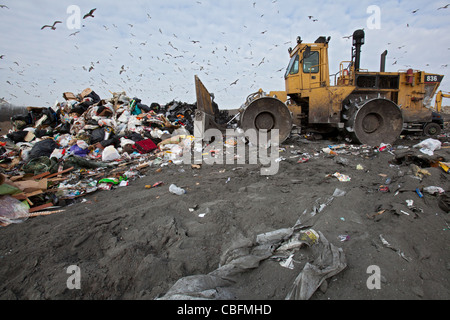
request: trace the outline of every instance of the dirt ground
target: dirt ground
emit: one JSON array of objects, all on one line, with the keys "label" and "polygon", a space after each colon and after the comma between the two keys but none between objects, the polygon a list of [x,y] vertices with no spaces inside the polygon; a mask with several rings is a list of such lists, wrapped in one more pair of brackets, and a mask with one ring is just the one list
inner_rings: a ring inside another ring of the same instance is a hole
[{"label": "dirt ground", "polygon": [[[442,135],[442,148],[429,157],[412,147],[426,137],[405,137],[386,150],[380,151],[349,144],[335,156],[322,152],[323,147],[347,142],[330,140],[308,140],[302,137],[293,137],[282,145],[278,174],[271,176],[260,175],[261,165],[203,165],[200,170],[187,165],[174,165],[147,168],[143,176],[130,182],[129,186],[91,194],[64,208],[64,212],[33,218],[0,229],[0,300],[41,300],[99,300],[103,299],[150,300],[162,298],[177,281],[186,276],[207,274],[218,268],[224,253],[237,241],[254,241],[257,235],[283,228],[293,227],[300,220],[302,224],[322,233],[331,244],[342,249],[347,265],[344,270],[326,280],[312,296],[310,300],[450,300],[450,215],[439,207],[439,196],[423,192],[423,198],[415,190],[437,185],[448,192],[450,188],[450,175],[438,167],[427,167],[422,160],[439,157],[450,160],[450,139]],[[295,251],[293,269],[285,268],[275,258],[264,259],[256,266],[236,275],[228,289],[236,300],[284,300],[306,262],[314,260],[311,249],[307,247]],[[74,265],[80,268],[81,289],[69,289],[67,284],[71,273],[68,268]],[[369,266],[379,267],[381,286],[371,290],[367,284],[371,274]],[[170,183],[184,188],[188,193],[178,196],[169,192]],[[344,183],[331,175],[338,172],[352,179]],[[414,165],[421,165],[429,174],[415,175]],[[163,186],[150,189],[144,187],[162,180]],[[346,194],[331,198],[336,189],[342,190]],[[313,215],[313,209],[323,204],[322,210]],[[299,163],[300,158],[310,156],[308,161]],[[413,200],[413,207],[408,207],[406,200]],[[388,192],[379,186],[388,186]]]}]

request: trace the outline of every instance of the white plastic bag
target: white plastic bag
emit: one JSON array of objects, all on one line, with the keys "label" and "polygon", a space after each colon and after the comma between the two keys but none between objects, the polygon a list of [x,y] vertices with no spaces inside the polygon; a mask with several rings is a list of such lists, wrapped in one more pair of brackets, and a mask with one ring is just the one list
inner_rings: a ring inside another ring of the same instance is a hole
[{"label": "white plastic bag", "polygon": [[178,195],[182,195],[186,193],[187,192],[183,189],[173,184],[171,184],[169,188],[169,191],[174,194]]},{"label": "white plastic bag", "polygon": [[442,143],[438,140],[430,138],[423,141],[418,144],[414,145],[414,148],[421,148],[420,151],[425,154],[432,156],[433,155],[435,150],[439,150],[441,147]]},{"label": "white plastic bag", "polygon": [[102,155],[102,160],[106,162],[108,161],[112,161],[120,158],[120,154],[119,153],[115,148],[114,146],[108,146],[103,150]]}]

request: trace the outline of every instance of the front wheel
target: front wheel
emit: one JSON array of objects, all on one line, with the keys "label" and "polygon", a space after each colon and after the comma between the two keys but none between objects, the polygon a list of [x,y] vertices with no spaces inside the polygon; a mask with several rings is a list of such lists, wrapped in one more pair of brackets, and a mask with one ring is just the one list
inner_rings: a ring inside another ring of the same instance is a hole
[{"label": "front wheel", "polygon": [[255,100],[250,103],[241,114],[240,123],[241,128],[245,131],[249,129],[258,131],[261,130],[266,130],[269,132],[274,129],[279,129],[279,142],[282,143],[288,138],[292,129],[293,122],[291,113],[288,107],[280,100],[272,97],[263,97]]}]

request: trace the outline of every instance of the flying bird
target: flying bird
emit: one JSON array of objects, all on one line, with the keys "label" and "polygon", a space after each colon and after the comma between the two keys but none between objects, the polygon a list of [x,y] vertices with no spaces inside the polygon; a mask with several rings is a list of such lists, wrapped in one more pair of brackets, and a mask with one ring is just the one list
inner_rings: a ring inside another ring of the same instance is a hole
[{"label": "flying bird", "polygon": [[236,80],[230,84],[231,85],[229,86],[234,85],[240,80],[238,79]]},{"label": "flying bird", "polygon": [[343,38],[349,39],[353,36],[351,35],[342,37]]},{"label": "flying bird", "polygon": [[412,13],[414,14],[421,9],[415,9],[417,10],[413,10]]},{"label": "flying bird", "polygon": [[6,55],[0,55],[0,59],[3,59],[5,56]]},{"label": "flying bird", "polygon": [[83,17],[83,19],[86,19],[88,17],[93,17],[94,19],[94,15],[93,14],[96,10],[96,8],[92,9],[88,12],[90,13],[85,14]]},{"label": "flying bird", "polygon": [[442,7],[440,7],[436,10],[443,9],[447,9],[450,5],[450,4],[448,4]]},{"label": "flying bird", "polygon": [[10,8],[5,5],[0,5],[0,8],[5,8],[9,9]]},{"label": "flying bird", "polygon": [[70,34],[69,36],[74,36],[80,32],[81,31],[77,31],[75,32]]},{"label": "flying bird", "polygon": [[55,25],[59,23],[63,23],[60,21],[56,21],[52,24],[54,25],[45,25],[42,27],[41,28],[42,31],[44,28],[48,28],[46,27],[53,29],[51,30],[56,30],[56,29]]}]

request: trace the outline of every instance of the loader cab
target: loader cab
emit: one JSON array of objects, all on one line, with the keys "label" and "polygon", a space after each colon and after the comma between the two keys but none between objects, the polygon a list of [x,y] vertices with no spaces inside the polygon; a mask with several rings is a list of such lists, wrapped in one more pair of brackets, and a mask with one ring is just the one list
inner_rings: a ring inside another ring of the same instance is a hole
[{"label": "loader cab", "polygon": [[287,94],[295,94],[299,93],[303,90],[308,90],[316,88],[329,86],[328,52],[328,45],[330,38],[320,37],[312,44],[303,44],[299,36],[297,39],[297,46],[292,50],[291,48],[289,51],[291,58],[285,74]]}]

